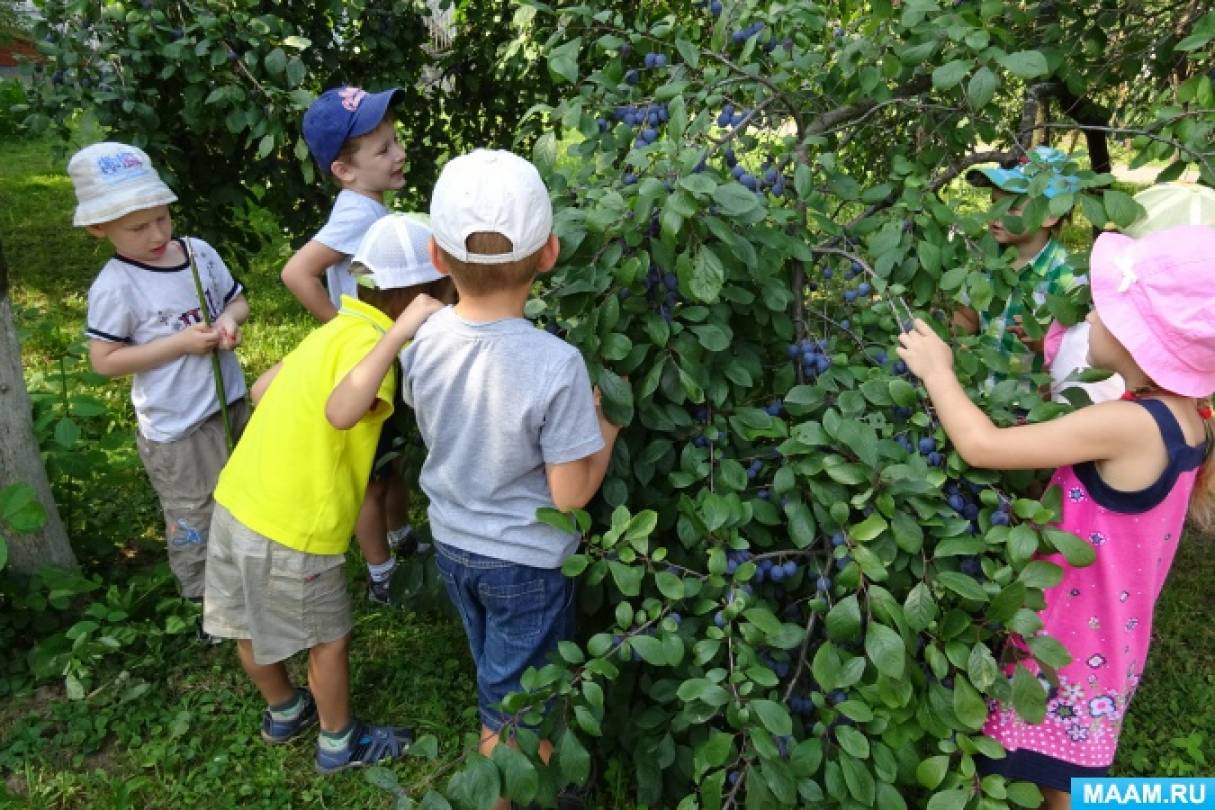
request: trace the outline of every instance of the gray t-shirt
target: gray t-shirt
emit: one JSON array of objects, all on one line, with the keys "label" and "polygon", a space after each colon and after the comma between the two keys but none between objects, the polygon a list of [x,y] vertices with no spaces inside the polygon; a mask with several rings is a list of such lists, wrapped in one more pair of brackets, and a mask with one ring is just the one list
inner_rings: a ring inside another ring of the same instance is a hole
[{"label": "gray t-shirt", "polygon": [[429,453],[421,471],[421,486],[430,499],[429,516],[434,537],[440,543],[485,556],[539,568],[556,568],[574,551],[579,539],[536,520],[536,510],[553,505],[544,466],[583,459],[604,447],[584,359],[574,347],[519,318],[482,323],[465,322],[449,306],[430,317],[401,355],[403,400],[413,408]]},{"label": "gray t-shirt", "polygon": [[352,256],[373,223],[390,212],[383,204],[360,193],[342,188],[336,199],[328,221],[312,238],[339,253],[345,254],[344,258],[326,269],[326,279],[330,300],[336,308],[341,309],[340,299],[342,295],[357,297],[357,284],[349,270]]}]

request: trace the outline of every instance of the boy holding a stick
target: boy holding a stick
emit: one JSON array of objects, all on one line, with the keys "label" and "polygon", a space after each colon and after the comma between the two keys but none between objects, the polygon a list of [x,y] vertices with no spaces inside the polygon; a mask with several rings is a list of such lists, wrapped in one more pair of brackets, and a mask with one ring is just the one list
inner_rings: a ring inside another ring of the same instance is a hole
[{"label": "boy holding a stick", "polygon": [[102,142],[83,148],[70,159],[68,169],[78,200],[73,223],[99,239],[108,239],[115,251],[89,288],[86,332],[93,370],[108,377],[133,375],[131,396],[138,422],[137,449],[164,511],[169,562],[183,597],[201,603],[204,590],[204,569],[215,485],[233,444],[248,419],[245,379],[233,350],[241,341],[240,327],[250,313],[242,289],[211,245],[194,238],[173,238],[169,206],[177,197],[161,180],[144,151],[124,143]]}]

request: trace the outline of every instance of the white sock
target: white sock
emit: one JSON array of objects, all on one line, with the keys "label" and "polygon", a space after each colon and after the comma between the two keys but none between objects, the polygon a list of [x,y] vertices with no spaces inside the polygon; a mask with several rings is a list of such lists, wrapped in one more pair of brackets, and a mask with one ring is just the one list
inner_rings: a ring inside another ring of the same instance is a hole
[{"label": "white sock", "polygon": [[395,547],[401,544],[413,531],[411,527],[407,522],[400,527],[387,532],[387,539],[390,546]]},{"label": "white sock", "polygon": [[367,567],[372,580],[376,582],[382,582],[390,577],[396,563],[395,558],[390,555],[387,561],[380,564],[367,563]]}]

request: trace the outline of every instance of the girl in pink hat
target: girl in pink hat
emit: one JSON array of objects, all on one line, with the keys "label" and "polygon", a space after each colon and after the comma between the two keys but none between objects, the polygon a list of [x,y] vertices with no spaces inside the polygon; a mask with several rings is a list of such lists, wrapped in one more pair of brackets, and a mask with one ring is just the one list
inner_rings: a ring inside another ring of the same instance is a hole
[{"label": "girl in pink hat", "polygon": [[[1173,559],[1187,513],[1206,530],[1215,525],[1215,474],[1210,401],[1215,379],[1215,228],[1183,225],[1135,239],[1111,232],[1096,239],[1090,262],[1094,310],[1091,314],[1090,363],[1121,374],[1128,388],[1122,399],[1087,407],[1049,422],[999,429],[969,399],[953,374],[951,349],[922,320],[900,338],[899,355],[924,384],[943,427],[958,454],[971,466],[998,469],[1057,468],[1051,482],[1063,493],[1060,526],[1094,546],[1095,562],[1085,567],[1070,567],[1060,554],[1042,556],[1064,568],[1061,582],[1045,592],[1041,631],[1066,645],[1073,659],[1050,680],[1046,716],[1040,724],[1027,723],[1007,705],[993,702],[984,732],[1001,743],[1009,756],[984,762],[987,772],[1038,783],[1050,808],[1070,808],[1070,778],[1104,776],[1115,755],[1122,720],[1141,677],[1150,641],[1153,609]],[[1020,663],[1038,675],[1032,657]]]}]

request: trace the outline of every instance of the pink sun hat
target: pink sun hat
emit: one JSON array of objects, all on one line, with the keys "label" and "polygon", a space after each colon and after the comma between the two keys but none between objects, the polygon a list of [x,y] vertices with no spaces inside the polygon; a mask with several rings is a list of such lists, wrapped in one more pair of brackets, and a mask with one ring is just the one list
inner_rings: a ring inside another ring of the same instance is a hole
[{"label": "pink sun hat", "polygon": [[1164,230],[1135,239],[1116,233],[1104,233],[1095,240],[1090,260],[1090,278],[1094,305],[1104,325],[1156,385],[1181,396],[1204,397],[1215,391],[1215,227],[1185,225]]}]

